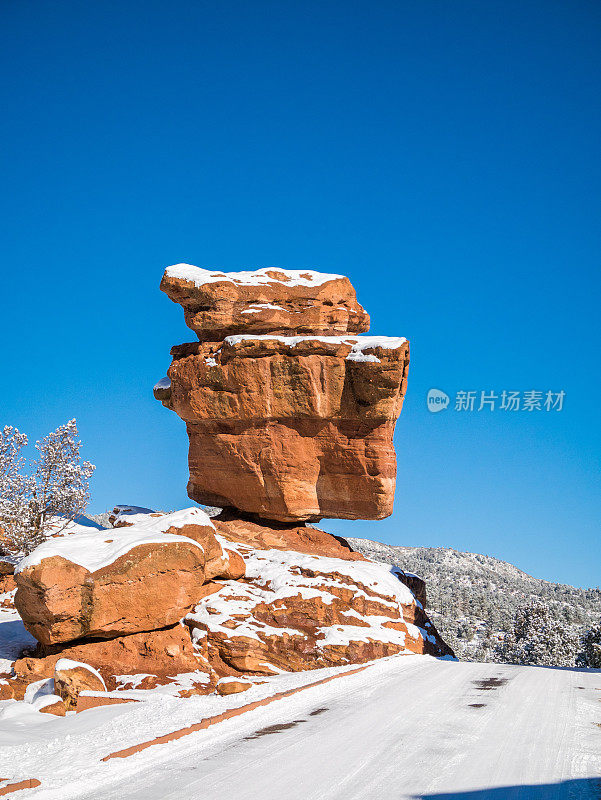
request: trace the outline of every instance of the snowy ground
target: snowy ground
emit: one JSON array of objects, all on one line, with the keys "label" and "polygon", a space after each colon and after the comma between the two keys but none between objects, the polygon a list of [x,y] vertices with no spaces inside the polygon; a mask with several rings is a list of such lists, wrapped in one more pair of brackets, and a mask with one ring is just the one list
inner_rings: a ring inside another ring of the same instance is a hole
[{"label": "snowy ground", "polygon": [[1,761],[19,765],[20,777],[39,777],[44,785],[18,795],[47,800],[186,800],[199,797],[210,800],[234,797],[238,800],[363,800],[412,797],[466,800],[512,800],[516,798],[598,800],[601,796],[601,672],[444,661],[422,656],[397,656],[372,663],[366,670],[296,694],[165,745],[155,745],[132,757],[101,763],[100,757],[124,742],[143,738],[131,728],[137,725],[148,730],[172,730],[233,703],[240,704],[294,685],[314,681],[336,669],[282,676],[230,699],[211,697],[97,709],[63,720],[40,722],[39,736],[34,736],[30,724],[24,724],[20,738],[1,741]]}]

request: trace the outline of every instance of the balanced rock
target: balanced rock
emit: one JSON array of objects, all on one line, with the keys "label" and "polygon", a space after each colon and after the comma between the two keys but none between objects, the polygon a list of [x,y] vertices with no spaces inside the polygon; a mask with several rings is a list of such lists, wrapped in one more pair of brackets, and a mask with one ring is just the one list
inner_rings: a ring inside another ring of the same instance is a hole
[{"label": "balanced rock", "polygon": [[20,563],[16,577],[17,589],[15,604],[27,629],[45,645],[85,638],[112,638],[140,631],[148,631],[173,625],[198,601],[205,578],[205,550],[201,544],[181,534],[187,530],[194,531],[212,527],[209,519],[199,508],[160,517],[139,525],[112,530],[78,533],[47,540]]},{"label": "balanced rock", "polygon": [[208,270],[185,264],[179,264],[166,268],[160,287],[173,301],[183,306],[186,323],[203,340],[218,340],[235,333],[304,332],[329,334],[368,331],[370,318],[357,301],[355,291],[347,277],[339,275],[319,273],[312,270],[287,270],[276,268],[268,268],[252,271],[227,273]]},{"label": "balanced rock", "polygon": [[[396,474],[396,459],[392,439],[405,394],[409,360],[409,343],[403,338],[348,335],[348,331],[367,330],[368,317],[348,299],[355,294],[347,278],[307,272],[305,280],[290,271],[281,271],[290,280],[268,279],[272,271],[220,274],[183,265],[167,269],[161,285],[171,298],[183,304],[187,320],[201,341],[172,347],[173,360],[166,377],[155,386],[155,396],[185,421],[190,442],[188,495],[198,503],[233,508],[263,518],[286,522],[317,520],[323,517],[381,519],[392,513]],[[310,321],[291,310],[284,325],[261,315],[258,328],[251,307],[259,291],[273,300],[282,289],[309,292],[324,304],[320,308],[337,309],[345,323]],[[224,322],[217,310],[223,296],[236,313]]]}]

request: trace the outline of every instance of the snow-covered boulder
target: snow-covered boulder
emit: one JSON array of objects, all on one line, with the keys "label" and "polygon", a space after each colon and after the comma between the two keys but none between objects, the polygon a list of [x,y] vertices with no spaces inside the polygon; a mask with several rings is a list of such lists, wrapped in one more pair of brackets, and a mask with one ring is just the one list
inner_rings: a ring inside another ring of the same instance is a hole
[{"label": "snow-covered boulder", "polygon": [[251,688],[253,684],[235,677],[225,677],[217,682],[216,689],[217,693],[223,696],[244,692]]},{"label": "snow-covered boulder", "polygon": [[99,672],[85,663],[75,661],[65,658],[60,658],[55,665],[54,676],[54,688],[56,693],[63,701],[68,711],[77,704],[77,699],[82,691],[106,692],[106,685]]},{"label": "snow-covered boulder", "polygon": [[[110,691],[120,686],[141,686],[147,688],[166,683],[176,675],[198,671],[211,672],[203,653],[203,647],[194,647],[187,627],[178,624],[172,627],[155,631],[137,633],[111,639],[78,642],[44,647],[41,656],[25,656],[14,663],[15,680],[22,685],[52,677],[57,662],[62,658],[85,663],[99,672]],[[15,686],[15,681],[8,680],[8,687]]]},{"label": "snow-covered boulder", "polygon": [[357,301],[355,290],[347,277],[308,270],[292,270],[276,268],[267,268],[250,271],[224,273],[217,270],[208,270],[185,264],[179,264],[166,268],[160,287],[171,300],[183,306],[186,323],[203,340],[215,340],[234,333],[303,332],[330,334],[367,331],[369,327],[369,316]]},{"label": "snow-covered boulder", "polygon": [[188,526],[211,527],[210,519],[199,508],[150,519],[133,527],[72,534],[47,540],[19,564],[16,573],[17,590],[15,604],[28,630],[45,645],[85,638],[111,638],[137,632],[154,630],[175,624],[199,599],[205,579],[205,550],[202,544],[181,534]]},{"label": "snow-covered boulder", "polygon": [[157,517],[163,516],[165,512],[159,512],[149,508],[131,505],[116,505],[113,509],[108,518],[109,524],[113,527],[128,527],[145,521],[148,516]]}]

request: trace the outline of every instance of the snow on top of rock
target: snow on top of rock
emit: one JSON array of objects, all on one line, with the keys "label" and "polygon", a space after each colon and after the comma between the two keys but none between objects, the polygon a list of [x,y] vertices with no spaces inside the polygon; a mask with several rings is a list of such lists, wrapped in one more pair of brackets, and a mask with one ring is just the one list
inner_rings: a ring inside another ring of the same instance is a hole
[{"label": "snow on top of rock", "polygon": [[224,344],[232,346],[245,341],[266,341],[273,340],[283,343],[286,347],[295,348],[298,344],[308,341],[316,341],[328,344],[345,344],[350,345],[351,349],[345,360],[351,361],[380,363],[380,359],[372,353],[365,353],[366,350],[378,348],[389,350],[396,350],[402,347],[408,340],[403,337],[373,336],[369,335],[356,336],[342,335],[338,336],[316,335],[308,335],[288,336],[273,334],[238,334],[227,336],[224,340]]},{"label": "snow on top of rock", "polygon": [[283,307],[275,304],[267,303],[253,303],[240,312],[243,314],[259,313],[263,310],[275,310],[286,311]]},{"label": "snow on top of rock", "polygon": [[[409,605],[415,602],[412,592],[391,573],[389,565],[375,562],[361,561],[351,561],[330,557],[309,555],[293,551],[267,550],[253,550],[250,554],[244,554],[247,579],[259,579],[263,582],[269,582],[271,596],[275,593],[276,598],[294,596],[301,587],[323,587],[328,585],[337,586],[341,585],[333,573],[337,573],[351,579],[354,584],[361,584],[373,592],[392,599],[383,603],[392,606],[399,604]],[[301,574],[297,570],[312,570],[319,574],[314,579]],[[354,594],[368,598],[367,594],[356,585]]]},{"label": "snow on top of rock", "polygon": [[[212,631],[224,634],[227,638],[246,637],[260,640],[261,636],[304,635],[298,629],[271,626],[252,617],[254,608],[263,604],[299,596],[304,599],[317,598],[329,606],[337,595],[328,589],[352,588],[353,594],[392,608],[417,603],[412,592],[391,573],[389,565],[374,562],[350,561],[328,557],[308,555],[294,551],[256,550],[239,545],[238,552],[244,551],[246,570],[245,582],[226,581],[219,591],[210,595],[186,616],[189,622],[202,624]],[[390,622],[390,618],[371,615],[360,616],[357,612],[352,612],[361,624],[357,626],[344,626],[346,632],[339,631],[338,637],[364,642],[366,635],[381,641],[404,644],[406,633],[383,626],[383,622]],[[325,639],[320,641],[324,644],[333,644],[334,633],[328,633],[329,626],[322,629]],[[237,619],[235,628],[231,628],[231,618]],[[369,594],[361,587],[364,587],[374,594]],[[316,573],[312,578],[307,572]],[[415,636],[420,632],[415,627]]]},{"label": "snow on top of rock", "polygon": [[137,515],[142,514],[146,515],[156,513],[154,509],[144,507],[140,507],[132,505],[116,505],[113,510],[113,513],[122,516]]},{"label": "snow on top of rock", "polygon": [[276,340],[290,347],[294,347],[300,343],[307,341],[317,341],[329,344],[349,344],[357,352],[368,349],[379,347],[385,349],[397,349],[407,342],[406,338],[398,337],[363,335],[359,336],[345,335],[336,336],[320,335],[307,335],[287,336],[276,334],[238,334],[225,337],[224,342],[232,346],[243,341],[261,341]]},{"label": "snow on top of rock", "polygon": [[329,281],[344,279],[343,275],[323,273],[308,269],[298,270],[284,269],[277,267],[268,267],[255,270],[234,272],[225,272],[217,270],[209,270],[187,264],[178,264],[167,267],[164,274],[168,277],[180,279],[193,284],[198,287],[208,284],[226,281],[240,285],[265,285],[271,283],[281,283],[291,286],[303,286],[308,287],[319,286]]},{"label": "snow on top of rock", "polygon": [[152,387],[156,390],[159,389],[166,389],[171,387],[171,382],[170,377],[166,376],[162,378]]},{"label": "snow on top of rock", "polygon": [[21,572],[27,568],[39,564],[42,560],[56,556],[60,556],[93,572],[107,566],[136,547],[146,544],[161,544],[183,542],[203,549],[199,543],[184,536],[164,533],[171,528],[180,528],[187,524],[197,524],[214,528],[209,516],[200,508],[190,508],[160,516],[140,515],[133,526],[91,532],[87,529],[48,539],[34,550],[17,565],[15,572]]},{"label": "snow on top of rock", "polygon": [[154,532],[164,532],[173,527],[180,528],[188,524],[205,525],[214,528],[209,516],[202,508],[192,507],[168,513],[161,512],[146,508],[134,506],[116,506],[114,511],[118,511],[118,518],[122,518],[134,523],[130,527],[142,528]]},{"label": "snow on top of rock", "polygon": [[80,668],[86,670],[98,678],[106,690],[106,685],[104,680],[99,672],[88,664],[70,659],[66,658],[60,658],[55,665],[55,672],[62,671],[66,671]]}]

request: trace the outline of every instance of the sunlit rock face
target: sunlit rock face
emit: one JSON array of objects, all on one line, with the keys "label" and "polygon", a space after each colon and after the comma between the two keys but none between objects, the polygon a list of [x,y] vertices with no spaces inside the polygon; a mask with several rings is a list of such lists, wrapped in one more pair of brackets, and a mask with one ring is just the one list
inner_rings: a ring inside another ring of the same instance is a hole
[{"label": "sunlit rock face", "polygon": [[231,334],[248,333],[300,333],[316,333],[329,334],[366,332],[369,328],[369,316],[357,301],[354,289],[347,277],[306,270],[288,270],[269,268],[252,271],[228,273],[206,270],[182,263],[166,269],[160,287],[173,301],[182,305],[187,325],[196,333],[201,341],[211,340],[218,341]]},{"label": "sunlit rock face", "polygon": [[396,461],[392,438],[405,395],[410,349],[405,338],[353,335],[368,329],[369,317],[356,300],[354,289],[346,277],[306,271],[267,270],[239,273],[215,273],[185,265],[168,268],[161,285],[171,299],[183,305],[187,323],[196,333],[200,341],[172,348],[173,361],[167,376],[155,388],[155,397],[185,420],[190,441],[188,494],[194,500],[204,504],[235,508],[259,517],[284,522],[314,521],[324,517],[380,519],[392,513],[396,476]]}]

